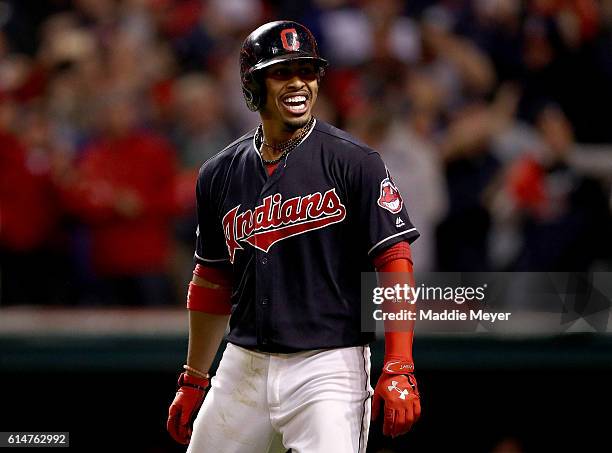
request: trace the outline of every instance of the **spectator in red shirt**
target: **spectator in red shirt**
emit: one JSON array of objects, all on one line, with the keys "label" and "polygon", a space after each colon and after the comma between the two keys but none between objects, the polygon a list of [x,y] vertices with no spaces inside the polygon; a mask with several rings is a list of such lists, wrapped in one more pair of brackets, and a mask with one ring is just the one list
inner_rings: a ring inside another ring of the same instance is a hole
[{"label": "spectator in red shirt", "polygon": [[[0,289],[0,305],[15,304],[67,303],[58,287],[58,260],[62,254],[58,242],[58,229],[60,214],[58,208],[58,202],[50,171],[43,156],[37,159],[16,136],[0,129]],[[31,285],[33,266],[49,267],[50,271],[40,278],[37,285]]]},{"label": "spectator in red shirt", "polygon": [[174,149],[161,137],[151,132],[139,129],[136,97],[116,92],[103,100],[97,113],[96,120],[101,134],[87,146],[77,164],[75,177],[67,186],[66,199],[69,209],[91,229],[91,258],[94,272],[101,282],[96,296],[105,304],[150,305],[164,304],[172,301],[172,293],[167,273],[171,249],[172,219],[177,209],[175,184],[176,170],[176,157]]}]

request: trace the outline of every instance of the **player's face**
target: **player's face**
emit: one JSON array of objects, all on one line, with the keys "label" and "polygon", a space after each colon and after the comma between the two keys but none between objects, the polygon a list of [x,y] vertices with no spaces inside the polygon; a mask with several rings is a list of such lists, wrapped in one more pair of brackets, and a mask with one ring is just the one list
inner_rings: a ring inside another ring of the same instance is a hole
[{"label": "player's face", "polygon": [[265,105],[261,112],[265,118],[276,119],[281,122],[290,130],[299,128],[305,125],[311,117],[311,112],[317,97],[318,87],[317,68],[312,62],[297,60],[290,62],[275,64],[266,69],[265,80],[267,97]]}]

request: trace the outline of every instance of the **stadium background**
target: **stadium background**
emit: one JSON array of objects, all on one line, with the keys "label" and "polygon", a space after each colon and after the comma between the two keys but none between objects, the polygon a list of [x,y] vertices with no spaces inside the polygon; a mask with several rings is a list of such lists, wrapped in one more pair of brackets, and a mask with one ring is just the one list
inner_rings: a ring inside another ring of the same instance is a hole
[{"label": "stadium background", "polygon": [[[242,103],[237,66],[238,47],[248,32],[265,21],[283,18],[299,20],[313,30],[331,66],[323,83],[316,115],[351,132],[380,151],[393,174],[422,237],[414,246],[416,267],[422,271],[610,272],[612,265],[611,217],[612,143],[612,0],[485,0],[463,1],[330,0],[286,1],[242,0],[24,0],[0,2],[0,425],[0,431],[70,431],[74,451],[93,451],[102,447],[148,452],[181,451],[164,432],[165,415],[186,350],[185,289],[191,273],[195,223],[193,185],[199,164],[258,122]],[[371,431],[370,452],[436,451],[507,452],[556,450],[607,451],[606,422],[611,401],[612,345],[609,333],[609,305],[603,309],[603,324],[581,315],[552,329],[519,301],[510,309],[527,314],[524,327],[516,331],[416,335],[415,359],[424,397],[424,416],[414,432],[397,440],[383,439],[376,424]],[[374,344],[374,372],[380,367],[382,344]]]}]

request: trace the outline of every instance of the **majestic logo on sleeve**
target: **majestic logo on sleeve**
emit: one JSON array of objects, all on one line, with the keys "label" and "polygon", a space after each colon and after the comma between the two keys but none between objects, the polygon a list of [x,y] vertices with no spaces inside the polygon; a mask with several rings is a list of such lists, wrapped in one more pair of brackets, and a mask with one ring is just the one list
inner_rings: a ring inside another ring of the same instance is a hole
[{"label": "majestic logo on sleeve", "polygon": [[399,191],[392,180],[388,171],[387,172],[387,177],[380,182],[380,195],[377,204],[381,207],[389,211],[394,214],[400,212],[403,206],[403,201]]},{"label": "majestic logo on sleeve", "polygon": [[231,262],[234,263],[235,251],[243,249],[239,242],[246,242],[258,249],[267,253],[274,244],[284,239],[328,226],[343,221],[346,215],[346,209],[333,188],[322,194],[318,192],[305,196],[292,198],[284,201],[279,193],[263,198],[263,204],[256,207],[254,211],[248,210],[238,214],[239,205],[230,210],[222,219],[222,223]]}]

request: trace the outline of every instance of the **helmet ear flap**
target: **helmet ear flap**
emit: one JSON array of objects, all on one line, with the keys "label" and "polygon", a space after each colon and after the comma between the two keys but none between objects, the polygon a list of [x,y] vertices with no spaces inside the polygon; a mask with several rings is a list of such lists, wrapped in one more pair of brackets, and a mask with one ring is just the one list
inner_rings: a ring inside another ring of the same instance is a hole
[{"label": "helmet ear flap", "polygon": [[259,101],[252,91],[244,87],[243,88],[243,93],[247,106],[249,110],[254,111],[258,110],[258,107]]},{"label": "helmet ear flap", "polygon": [[243,93],[247,106],[249,110],[253,111],[257,110],[257,97],[254,92],[253,88],[253,77],[251,72],[247,70],[242,76],[242,89]]},{"label": "helmet ear flap", "polygon": [[323,66],[319,66],[317,72],[316,79],[317,77],[317,82],[320,84],[325,74],[325,69]]},{"label": "helmet ear flap", "polygon": [[243,75],[243,94],[248,107],[252,111],[258,111],[262,106],[262,102],[265,98],[265,90],[255,73],[248,71]]}]

